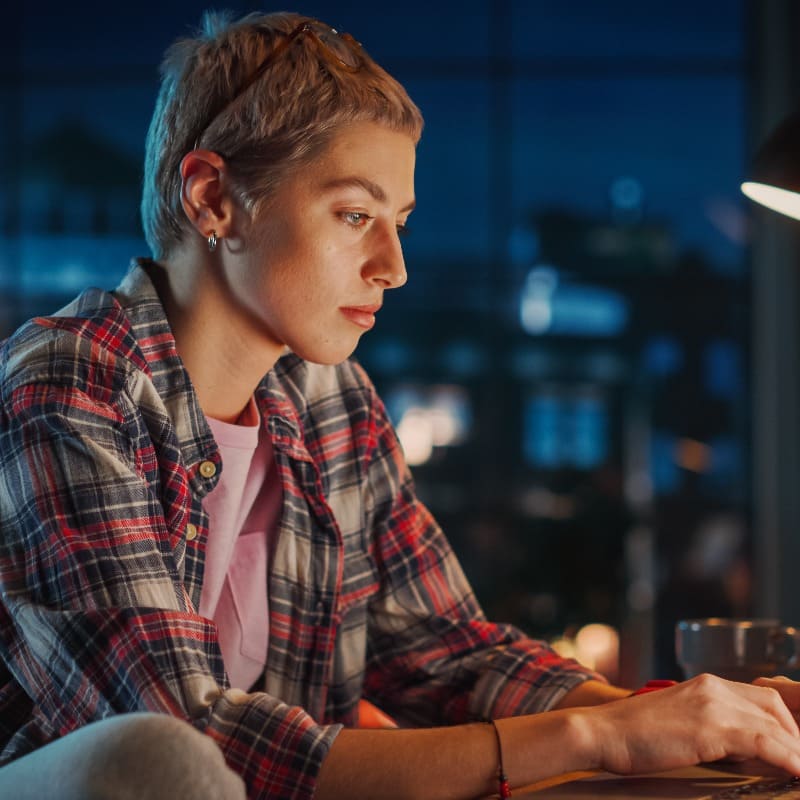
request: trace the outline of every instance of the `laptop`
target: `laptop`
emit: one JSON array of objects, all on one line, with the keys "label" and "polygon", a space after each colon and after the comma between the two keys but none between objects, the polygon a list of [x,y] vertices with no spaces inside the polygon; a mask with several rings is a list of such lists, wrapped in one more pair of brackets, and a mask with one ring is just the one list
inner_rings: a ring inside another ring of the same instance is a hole
[{"label": "laptop", "polygon": [[771,798],[778,800],[800,800],[800,779],[774,772],[768,767],[750,762],[746,766],[731,764],[700,766],[659,773],[634,776],[620,776],[607,773],[599,773],[535,790],[520,790],[513,793],[514,799],[523,798],[530,800],[587,800],[592,797],[608,800],[752,800]]}]

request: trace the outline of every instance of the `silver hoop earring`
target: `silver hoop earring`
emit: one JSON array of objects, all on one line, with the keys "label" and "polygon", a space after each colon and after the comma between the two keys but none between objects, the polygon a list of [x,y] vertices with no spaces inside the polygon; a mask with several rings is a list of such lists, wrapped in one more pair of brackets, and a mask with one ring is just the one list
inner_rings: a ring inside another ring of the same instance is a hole
[{"label": "silver hoop earring", "polygon": [[216,250],[218,241],[216,233],[213,229],[207,238],[208,248],[209,252],[213,253]]}]

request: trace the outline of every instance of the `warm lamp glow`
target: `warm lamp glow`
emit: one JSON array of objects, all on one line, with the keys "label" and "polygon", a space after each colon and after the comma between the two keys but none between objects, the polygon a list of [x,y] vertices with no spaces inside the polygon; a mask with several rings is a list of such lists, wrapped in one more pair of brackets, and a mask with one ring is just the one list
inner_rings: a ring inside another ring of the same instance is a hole
[{"label": "warm lamp glow", "polygon": [[795,219],[800,219],[800,194],[795,192],[760,183],[750,181],[741,184],[741,191],[752,200],[768,208]]},{"label": "warm lamp glow", "polygon": [[618,632],[612,626],[596,623],[586,625],[579,630],[575,636],[576,654],[578,660],[609,678],[613,680],[616,676],[619,666],[619,658],[620,640]]},{"label": "warm lamp glow", "polygon": [[619,671],[620,639],[619,633],[612,626],[596,623],[582,626],[573,639],[566,634],[550,642],[551,647],[562,657],[575,659],[585,666],[602,674],[612,682],[616,680]]},{"label": "warm lamp glow", "polygon": [[752,200],[766,207],[795,219],[800,219],[800,109],[785,118],[773,131],[759,149],[754,158],[749,180],[741,185],[741,191]]}]

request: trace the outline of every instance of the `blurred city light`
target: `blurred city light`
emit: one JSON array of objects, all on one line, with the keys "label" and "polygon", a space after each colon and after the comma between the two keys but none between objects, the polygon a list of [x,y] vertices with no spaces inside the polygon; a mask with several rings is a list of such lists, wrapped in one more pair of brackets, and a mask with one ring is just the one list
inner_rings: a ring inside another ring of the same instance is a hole
[{"label": "blurred city light", "polygon": [[615,336],[623,332],[628,322],[628,303],[620,293],[600,287],[573,284],[560,280],[558,272],[553,266],[539,265],[530,270],[521,294],[519,312],[520,322],[524,330],[531,335]]},{"label": "blurred city light", "polygon": [[676,442],[675,457],[676,463],[681,467],[692,472],[701,473],[706,472],[710,468],[712,457],[712,451],[710,446],[701,442],[688,438],[681,438]]},{"label": "blurred city light", "polygon": [[612,181],[609,190],[609,197],[611,204],[613,217],[618,222],[631,224],[639,221],[643,214],[644,190],[640,181],[633,177],[619,177]]},{"label": "blurred city light", "polygon": [[401,386],[387,393],[387,406],[391,416],[396,422],[396,429],[408,463],[412,466],[424,464],[432,457],[435,447],[447,447],[460,444],[467,439],[471,422],[471,413],[468,395],[462,387],[453,385],[437,385],[430,387]]}]

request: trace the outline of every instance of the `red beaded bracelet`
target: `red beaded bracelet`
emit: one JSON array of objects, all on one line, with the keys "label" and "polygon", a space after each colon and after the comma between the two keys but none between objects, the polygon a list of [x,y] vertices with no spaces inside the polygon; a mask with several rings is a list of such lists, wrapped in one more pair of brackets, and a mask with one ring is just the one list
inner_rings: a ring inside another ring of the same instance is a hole
[{"label": "red beaded bracelet", "polygon": [[494,720],[488,720],[488,722],[493,728],[497,742],[498,756],[498,795],[503,800],[512,796],[508,779],[505,773],[503,763],[503,756],[502,745],[499,731]]}]

